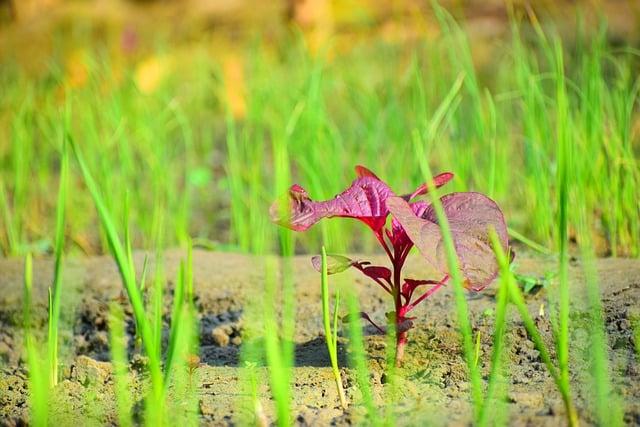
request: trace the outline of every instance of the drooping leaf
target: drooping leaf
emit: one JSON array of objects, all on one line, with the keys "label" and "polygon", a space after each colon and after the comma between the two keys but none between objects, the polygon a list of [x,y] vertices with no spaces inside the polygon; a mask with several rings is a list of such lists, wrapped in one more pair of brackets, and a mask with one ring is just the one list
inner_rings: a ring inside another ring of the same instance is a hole
[{"label": "drooping leaf", "polygon": [[364,222],[377,232],[384,227],[388,213],[385,202],[387,198],[395,195],[385,183],[376,178],[365,176],[356,179],[349,188],[334,198],[326,201],[313,201],[302,187],[296,184],[291,187],[289,193],[284,199],[276,201],[270,208],[270,215],[273,222],[296,231],[304,231],[323,218],[338,217],[349,217],[358,219]]},{"label": "drooping leaf", "polygon": [[391,277],[391,271],[389,268],[381,266],[369,266],[362,268],[362,272],[369,277],[376,279],[382,279],[390,283]]},{"label": "drooping leaf", "polygon": [[[454,193],[443,196],[440,200],[448,220],[460,266],[467,287],[476,291],[482,290],[498,275],[498,265],[489,241],[489,230],[492,226],[496,231],[505,251],[508,249],[508,241],[507,230],[503,215],[494,201],[479,193],[469,192],[465,193]],[[426,260],[434,267],[445,273],[448,271],[442,237],[433,206],[428,205],[420,218],[403,198],[393,197],[387,200],[387,205],[393,215]]]}]

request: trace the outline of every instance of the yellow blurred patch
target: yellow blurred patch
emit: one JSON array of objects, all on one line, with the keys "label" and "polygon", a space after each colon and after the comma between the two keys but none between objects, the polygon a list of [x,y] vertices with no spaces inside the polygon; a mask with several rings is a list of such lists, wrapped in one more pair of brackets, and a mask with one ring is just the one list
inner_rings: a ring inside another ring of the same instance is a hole
[{"label": "yellow blurred patch", "polygon": [[89,74],[87,66],[84,60],[84,53],[80,50],[73,51],[67,58],[65,65],[65,86],[72,88],[79,88],[84,86],[88,79]]},{"label": "yellow blurred patch", "polygon": [[149,94],[155,92],[162,83],[168,74],[170,66],[170,63],[166,57],[152,56],[140,62],[136,68],[134,76],[135,84],[142,93]]},{"label": "yellow blurred patch", "polygon": [[244,118],[246,114],[245,83],[244,70],[244,65],[241,57],[237,54],[231,53],[224,58],[223,67],[225,90],[226,99],[231,112],[235,118]]},{"label": "yellow blurred patch", "polygon": [[332,7],[330,0],[292,0],[290,4],[290,12],[292,21],[300,27],[303,33],[305,40],[310,52],[314,55],[318,53],[326,44],[329,40],[333,32],[333,27],[334,23]]}]

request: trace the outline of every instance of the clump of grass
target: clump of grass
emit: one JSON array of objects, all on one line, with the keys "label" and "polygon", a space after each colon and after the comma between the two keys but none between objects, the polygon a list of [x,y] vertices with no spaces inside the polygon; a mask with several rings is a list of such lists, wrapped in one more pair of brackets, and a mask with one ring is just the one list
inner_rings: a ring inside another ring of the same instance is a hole
[{"label": "clump of grass", "polygon": [[152,389],[150,397],[150,406],[155,408],[151,413],[156,417],[155,422],[162,425],[163,391],[163,383],[161,361],[156,349],[154,337],[146,314],[142,294],[135,277],[135,267],[131,253],[130,239],[123,244],[118,235],[114,221],[98,187],[91,174],[78,147],[73,140],[69,138],[69,141],[79,165],[86,184],[92,196],[113,255],[118,267],[122,281],[133,309],[137,332],[141,338],[146,354],[149,358],[149,368]]},{"label": "clump of grass", "polygon": [[[197,353],[197,326],[193,301],[194,294],[193,287],[192,252],[190,244],[186,263],[181,263],[180,274],[176,284],[170,336],[167,351],[164,373],[162,371],[161,348],[162,276],[158,273],[154,286],[155,295],[152,313],[148,315],[145,309],[142,292],[143,284],[137,282],[129,232],[125,232],[125,243],[120,240],[111,214],[94,180],[85,163],[79,148],[70,140],[71,145],[87,185],[92,195],[130,302],[132,306],[137,332],[141,340],[145,353],[149,359],[149,368],[151,387],[147,400],[146,422],[152,425],[163,425],[167,420],[165,401],[168,386],[171,381],[171,373],[175,375],[174,380],[179,384],[187,384],[183,380],[187,374],[188,358]],[[145,281],[147,260],[142,273],[141,282]],[[187,420],[196,411],[192,409],[186,413]],[[174,369],[177,358],[180,369]],[[157,232],[161,234],[161,224]],[[125,210],[125,224],[127,215]]]}]

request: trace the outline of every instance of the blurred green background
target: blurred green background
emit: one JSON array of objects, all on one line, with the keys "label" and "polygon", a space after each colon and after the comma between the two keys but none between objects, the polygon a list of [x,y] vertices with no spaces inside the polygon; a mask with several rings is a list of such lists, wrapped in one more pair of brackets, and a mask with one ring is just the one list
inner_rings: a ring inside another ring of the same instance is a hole
[{"label": "blurred green background", "polygon": [[[400,193],[413,188],[421,181],[411,143],[413,132],[426,133],[437,108],[458,78],[465,79],[462,90],[436,130],[436,141],[426,149],[434,172],[449,170],[457,175],[448,190],[477,190],[491,195],[503,206],[511,229],[553,249],[554,233],[557,141],[568,137],[572,149],[572,201],[584,203],[599,255],[638,255],[640,251],[638,76],[640,6],[635,0],[590,2],[414,1],[383,2],[314,0],[269,2],[227,1],[122,1],[2,0],[0,6],[0,247],[5,255],[52,251],[59,163],[65,132],[79,144],[116,218],[122,219],[129,208],[135,247],[151,247],[160,212],[165,225],[162,245],[171,247],[194,237],[196,244],[212,248],[250,251],[273,198],[287,189],[276,186],[275,170],[281,166],[285,177],[304,186],[314,198],[331,198],[350,184],[354,164],[366,164]],[[108,244],[99,230],[90,197],[76,171],[68,202],[67,251],[88,254],[105,252]],[[298,252],[316,252],[323,236],[353,236],[331,244],[354,250],[374,250],[374,241],[350,221],[334,220],[297,243]]]}]

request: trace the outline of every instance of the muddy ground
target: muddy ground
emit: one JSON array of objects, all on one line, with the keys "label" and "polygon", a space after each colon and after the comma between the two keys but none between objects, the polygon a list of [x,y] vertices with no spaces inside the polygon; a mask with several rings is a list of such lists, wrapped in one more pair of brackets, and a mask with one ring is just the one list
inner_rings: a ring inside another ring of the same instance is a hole
[{"label": "muddy ground", "polygon": [[[108,303],[121,297],[121,286],[116,267],[108,256],[66,260],[62,317],[61,350],[63,380],[55,390],[55,401],[50,410],[52,425],[78,424],[79,417],[84,425],[116,424],[116,417],[108,342]],[[237,420],[240,394],[238,358],[242,342],[244,300],[260,298],[264,284],[264,273],[259,259],[245,255],[196,251],[194,255],[196,302],[200,317],[201,360],[194,374],[197,389],[198,415],[203,425],[228,425]],[[405,363],[397,378],[398,398],[392,409],[397,425],[466,425],[470,420],[469,387],[459,337],[455,325],[455,306],[452,289],[443,289],[416,309],[417,325],[410,333]],[[298,425],[341,425],[366,423],[363,409],[353,403],[346,412],[340,408],[322,334],[319,277],[310,264],[308,256],[294,258],[297,320],[295,339],[296,356],[292,413]],[[633,321],[640,312],[640,261],[626,259],[599,259],[597,265],[601,280],[612,373],[615,388],[624,399],[625,422],[640,425],[640,365],[634,349]],[[515,311],[511,308],[508,332],[508,372],[505,401],[495,405],[496,413],[503,413],[512,425],[564,425],[564,410],[558,393]],[[26,400],[26,371],[23,359],[20,321],[22,314],[22,260],[6,259],[0,262],[0,425],[23,425],[28,422],[28,408]],[[584,283],[580,262],[574,259],[571,266],[572,288],[572,379],[577,407],[583,424],[594,424],[589,402],[588,365],[583,357],[589,352],[588,328],[584,300]],[[488,373],[496,284],[468,299],[475,331],[481,336],[480,362],[485,378]],[[370,327],[364,327],[374,397],[380,403],[389,392],[389,381],[385,372],[386,341]],[[353,282],[360,295],[360,304],[373,318],[381,321],[389,307],[383,292],[354,273]],[[42,258],[34,263],[35,312],[39,325],[44,325],[46,316],[46,290],[52,276],[52,260]],[[529,308],[548,343],[553,342],[545,289],[527,298]],[[553,260],[519,254],[515,269],[520,273],[540,276],[553,269]],[[354,373],[345,367],[343,380],[348,399],[357,402],[359,394]],[[175,277],[176,268],[184,254],[178,250],[165,253],[167,277]],[[266,417],[272,420],[273,411],[266,382],[258,388]],[[408,261],[410,277],[419,277],[423,263],[416,257]],[[340,338],[340,363],[345,366],[346,338]],[[131,373],[139,372],[140,357],[132,356]],[[142,397],[137,391],[133,397],[139,409]],[[264,378],[265,367],[257,367],[260,378]],[[143,254],[136,254],[137,263],[142,264]]]}]

